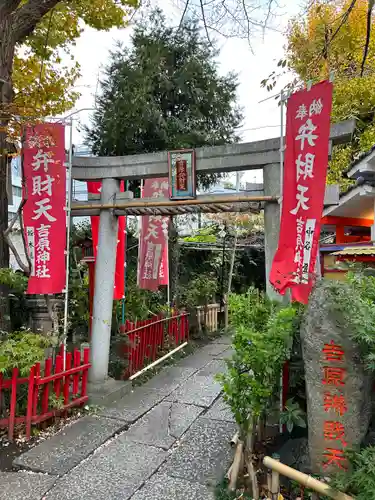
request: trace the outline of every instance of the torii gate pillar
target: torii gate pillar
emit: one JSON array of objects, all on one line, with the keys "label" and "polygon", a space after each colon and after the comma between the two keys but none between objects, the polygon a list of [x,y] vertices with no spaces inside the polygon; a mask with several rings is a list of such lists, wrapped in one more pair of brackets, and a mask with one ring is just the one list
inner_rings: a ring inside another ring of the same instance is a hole
[{"label": "torii gate pillar", "polygon": [[[264,224],[265,246],[265,262],[266,284],[266,291],[269,298],[273,300],[283,301],[283,297],[274,290],[269,281],[270,273],[274,256],[276,252],[278,244],[280,227],[280,204],[275,202],[271,203],[265,203],[264,212]],[[264,194],[267,196],[275,196],[279,198],[281,195],[280,170],[280,164],[266,164],[263,170],[263,176]]]},{"label": "torii gate pillar", "polygon": [[[113,214],[113,210],[105,209],[100,212],[98,243],[97,255],[95,269],[95,279],[96,289],[94,294],[91,345],[91,359],[94,361],[90,370],[90,381],[94,383],[99,383],[104,381],[108,376],[108,371],[113,303],[113,293],[115,277],[116,256],[118,233],[118,217]],[[102,180],[101,201],[103,204],[113,202],[120,190],[120,181],[115,179],[107,178]]]}]

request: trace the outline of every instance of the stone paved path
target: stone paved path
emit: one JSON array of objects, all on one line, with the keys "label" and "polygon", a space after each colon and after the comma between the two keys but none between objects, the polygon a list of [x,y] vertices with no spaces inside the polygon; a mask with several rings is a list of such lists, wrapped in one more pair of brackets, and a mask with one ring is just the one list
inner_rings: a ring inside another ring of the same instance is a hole
[{"label": "stone paved path", "polygon": [[135,388],[133,392],[104,410],[98,416],[86,416],[63,431],[17,458],[14,465],[21,470],[11,473],[0,473],[0,500],[79,500],[83,499],[102,500],[214,500],[213,488],[222,478],[229,466],[232,456],[229,442],[236,429],[232,416],[222,399],[219,385],[214,379],[215,374],[225,370],[224,358],[230,355],[230,340],[224,337],[202,348],[194,354],[182,360],[175,366],[166,368],[142,386]]}]

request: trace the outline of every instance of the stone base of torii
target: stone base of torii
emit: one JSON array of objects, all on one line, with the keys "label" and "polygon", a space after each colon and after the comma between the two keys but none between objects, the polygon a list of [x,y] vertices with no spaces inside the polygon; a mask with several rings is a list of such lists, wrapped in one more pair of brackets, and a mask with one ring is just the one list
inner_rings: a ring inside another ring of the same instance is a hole
[{"label": "stone base of torii", "polygon": [[[92,365],[90,376],[92,382],[98,384],[103,383],[108,377],[108,369],[112,314],[118,223],[118,212],[115,208],[117,202],[130,201],[131,193],[120,193],[120,180],[130,180],[163,177],[168,177],[168,161],[167,152],[161,152],[120,157],[73,157],[73,179],[84,181],[102,181],[100,205],[100,218],[98,247],[95,271],[95,281],[99,286],[95,287],[93,306],[93,315],[91,345]],[[264,196],[271,200],[280,198],[280,138],[222,146],[196,148],[196,172],[213,173],[263,169]],[[265,201],[264,208],[265,251],[267,292],[271,298],[280,300],[280,296],[274,292],[268,282],[268,278],[274,255],[278,244],[280,213],[280,205],[274,201]],[[355,127],[353,119],[331,126],[330,145],[343,144],[350,141]],[[73,205],[72,216],[80,215]],[[95,211],[87,208],[87,215]],[[87,202],[87,207],[92,206],[91,202]],[[259,197],[259,202],[266,198]],[[186,201],[187,207],[190,201]],[[81,207],[85,204],[80,202]]]}]

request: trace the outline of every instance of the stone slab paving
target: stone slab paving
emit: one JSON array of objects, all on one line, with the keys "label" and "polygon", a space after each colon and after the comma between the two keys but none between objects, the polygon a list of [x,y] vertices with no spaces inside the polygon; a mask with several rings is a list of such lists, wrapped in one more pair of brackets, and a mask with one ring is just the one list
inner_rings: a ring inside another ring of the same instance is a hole
[{"label": "stone slab paving", "polygon": [[232,344],[232,337],[230,336],[222,336],[215,339],[215,343],[218,344],[225,344],[229,346]]},{"label": "stone slab paving", "polygon": [[222,359],[213,359],[213,360],[209,362],[206,366],[200,369],[196,374],[198,376],[214,376],[217,374],[226,372],[227,369],[225,361]]},{"label": "stone slab paving", "polygon": [[200,349],[200,354],[206,354],[210,356],[218,356],[224,352],[224,351],[228,350],[229,346],[226,344],[210,343]]},{"label": "stone slab paving", "polygon": [[175,366],[173,367],[169,367],[163,370],[147,382],[141,386],[146,390],[154,390],[161,394],[168,395],[173,391],[187,379],[196,371],[196,368],[190,367],[183,367]]},{"label": "stone slab paving", "polygon": [[205,418],[209,419],[226,421],[229,422],[235,422],[233,415],[230,408],[227,404],[222,397],[215,402],[205,415]]},{"label": "stone slab paving", "polygon": [[146,389],[142,387],[135,387],[133,392],[118,401],[101,412],[100,415],[111,418],[121,420],[125,422],[132,423],[141,417],[160,402],[164,397],[166,396],[152,389]]},{"label": "stone slab paving", "polygon": [[201,348],[198,351],[194,353],[179,361],[178,364],[179,367],[185,367],[194,368],[197,370],[204,367],[206,365],[211,361],[212,361],[212,357],[208,354],[205,352],[201,352]]},{"label": "stone slab paving", "polygon": [[40,500],[53,485],[57,478],[42,474],[38,474],[27,472],[0,472],[0,500]]},{"label": "stone slab paving", "polygon": [[193,483],[183,480],[180,478],[175,478],[162,474],[156,474],[136,493],[131,498],[131,500],[214,500],[215,498],[213,491],[205,486],[197,483]]},{"label": "stone slab paving", "polygon": [[158,448],[147,446],[129,441],[124,433],[95,453],[58,481],[46,496],[46,500],[69,500],[76,499],[105,500],[128,500],[141,486],[160,466],[166,458],[166,452]]},{"label": "stone slab paving", "polygon": [[227,359],[233,356],[234,350],[230,347],[226,347],[228,348],[221,352],[216,355],[215,354],[215,358],[222,359]]},{"label": "stone slab paving", "polygon": [[28,451],[15,459],[13,463],[16,467],[57,475],[63,475],[78,464],[92,453],[96,449],[116,433],[121,431],[125,426],[124,422],[91,416],[86,416],[64,429],[54,436]]},{"label": "stone slab paving", "polygon": [[12,484],[13,495],[6,494],[6,500],[65,500],[89,498],[95,500],[159,500],[214,500],[213,488],[226,472],[233,454],[229,443],[237,428],[221,396],[221,385],[213,379],[215,374],[225,370],[225,362],[221,357],[229,348],[226,342],[214,342],[181,361],[175,367],[168,367],[144,385],[134,388],[133,392],[107,407],[97,416],[87,416],[63,430],[55,436],[25,453],[15,461],[15,466],[49,473],[44,475],[18,472],[0,475],[0,499],[2,500],[2,484]]},{"label": "stone slab paving", "polygon": [[199,483],[213,487],[221,480],[228,469],[233,458],[233,452],[230,446],[230,441],[236,431],[236,425],[228,422],[211,421],[201,416],[192,426],[189,431],[185,434],[178,447],[172,454],[165,465],[161,468],[161,472],[175,478],[180,478],[195,483]]},{"label": "stone slab paving", "polygon": [[168,401],[172,401],[206,407],[209,407],[219,395],[221,391],[221,386],[219,382],[215,381],[213,376],[202,376],[194,375],[166,398]]},{"label": "stone slab paving", "polygon": [[182,436],[204,410],[203,408],[191,405],[186,405],[170,402],[162,402],[134,424],[126,433],[129,439],[133,441],[163,448],[167,450]]}]

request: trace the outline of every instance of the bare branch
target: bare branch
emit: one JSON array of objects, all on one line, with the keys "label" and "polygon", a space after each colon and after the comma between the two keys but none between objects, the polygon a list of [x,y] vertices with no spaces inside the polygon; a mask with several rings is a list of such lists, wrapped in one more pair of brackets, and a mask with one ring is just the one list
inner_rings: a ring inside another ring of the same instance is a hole
[{"label": "bare branch", "polygon": [[274,14],[273,10],[278,7],[277,0],[184,0],[182,9],[183,11],[180,21],[180,27],[187,12],[189,11],[191,17],[200,21],[205,31],[207,39],[211,43],[210,39],[211,31],[220,34],[222,37],[247,39],[250,43],[252,37],[258,33],[264,33],[265,29],[271,29],[277,31],[281,31],[269,25],[270,19]]},{"label": "bare branch", "polygon": [[202,19],[206,34],[207,39],[210,44],[211,46],[212,44],[209,34],[206,19],[204,7],[203,2],[203,0],[200,0],[200,6],[202,15]]},{"label": "bare branch", "polygon": [[329,41],[330,44],[335,38],[347,20],[357,1],[358,0],[352,0],[347,10],[342,17],[341,21],[339,25]]},{"label": "bare branch", "polygon": [[[247,11],[247,7],[245,3],[245,0],[242,0],[242,3],[245,16],[247,24],[247,37],[249,45],[251,46],[250,37],[250,19]],[[272,0],[271,1],[272,3]]]},{"label": "bare branch", "polygon": [[371,30],[372,12],[374,7],[375,1],[375,0],[368,0],[367,24],[365,45],[363,55],[363,59],[362,59],[360,76],[362,77],[364,73],[366,59],[367,59],[370,41],[371,34]]},{"label": "bare branch", "polygon": [[181,27],[184,21],[184,19],[185,17],[189,6],[190,0],[186,0],[184,8],[180,21],[179,28]]},{"label": "bare branch", "polygon": [[16,43],[22,42],[27,36],[31,34],[38,23],[46,14],[58,4],[60,0],[28,0],[22,7],[15,11],[13,15],[13,23],[14,35]]}]

